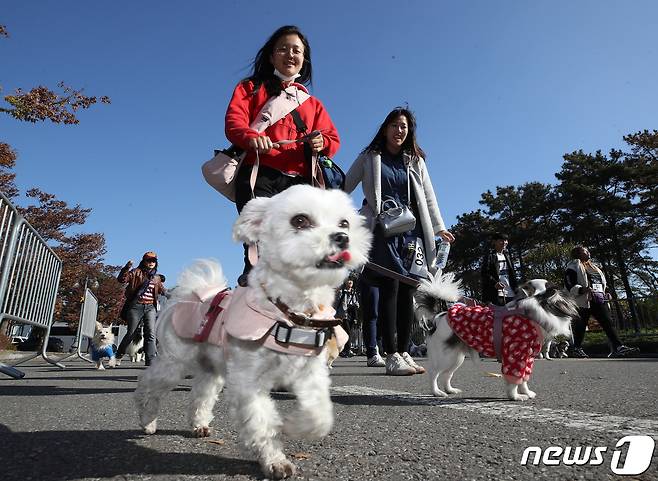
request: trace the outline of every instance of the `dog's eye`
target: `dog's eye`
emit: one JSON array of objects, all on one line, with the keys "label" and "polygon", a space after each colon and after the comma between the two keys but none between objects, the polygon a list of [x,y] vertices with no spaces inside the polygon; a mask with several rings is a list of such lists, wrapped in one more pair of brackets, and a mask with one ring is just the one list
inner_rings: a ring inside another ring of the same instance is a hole
[{"label": "dog's eye", "polygon": [[349,222],[346,220],[344,219],[339,222],[338,227],[345,229],[348,229],[349,227]]},{"label": "dog's eye", "polygon": [[294,228],[299,230],[303,229],[307,229],[312,227],[312,222],[307,216],[302,214],[298,214],[291,219],[290,223]]}]

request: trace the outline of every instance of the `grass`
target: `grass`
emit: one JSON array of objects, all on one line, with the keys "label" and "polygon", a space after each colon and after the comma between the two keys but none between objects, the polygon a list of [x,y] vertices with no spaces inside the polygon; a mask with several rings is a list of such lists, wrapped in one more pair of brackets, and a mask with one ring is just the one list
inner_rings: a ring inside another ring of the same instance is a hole
[{"label": "grass", "polygon": [[[638,347],[643,354],[658,354],[658,328],[652,328],[654,329],[644,330],[638,335],[632,330],[618,331],[618,334],[623,344],[633,347]],[[606,335],[601,329],[596,331],[588,331],[585,336],[583,347],[587,353],[597,353],[606,354],[609,350],[608,340]]]}]

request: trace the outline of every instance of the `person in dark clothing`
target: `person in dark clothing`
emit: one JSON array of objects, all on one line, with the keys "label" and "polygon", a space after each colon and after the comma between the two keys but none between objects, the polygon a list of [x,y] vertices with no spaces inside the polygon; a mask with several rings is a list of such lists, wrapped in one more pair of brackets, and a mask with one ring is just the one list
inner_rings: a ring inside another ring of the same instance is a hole
[{"label": "person in dark clothing", "polygon": [[516,273],[514,267],[507,250],[508,240],[508,236],[503,233],[495,233],[492,237],[492,248],[487,254],[482,261],[481,270],[483,297],[483,301],[502,306],[508,302],[514,297],[518,284]]},{"label": "person in dark clothing", "polygon": [[564,281],[565,286],[575,298],[578,306],[579,318],[575,320],[572,325],[574,343],[569,355],[578,358],[588,358],[582,347],[588,321],[591,316],[595,318],[605,332],[611,346],[611,351],[608,357],[624,357],[639,351],[639,349],[623,345],[616,331],[613,326],[608,305],[609,295],[606,291],[607,287],[606,279],[601,269],[592,262],[589,250],[583,246],[577,246],[571,251],[572,260],[567,264]]},{"label": "person in dark clothing", "polygon": [[156,355],[155,324],[158,297],[166,293],[161,276],[157,274],[158,261],[156,253],[150,251],[145,253],[138,267],[131,270],[132,261],[128,261],[117,276],[120,283],[127,283],[125,291],[125,302],[120,315],[128,323],[128,329],[117,350],[116,359],[120,360],[140,325],[143,323],[144,333],[145,365],[149,366]]},{"label": "person in dark clothing", "polygon": [[342,357],[351,357],[355,355],[353,347],[356,342],[358,334],[358,330],[356,325],[359,306],[359,302],[357,292],[353,287],[353,279],[348,279],[345,283],[343,288],[338,292],[336,306],[336,316],[342,320],[342,326],[349,336],[349,340],[345,345],[340,355]]}]

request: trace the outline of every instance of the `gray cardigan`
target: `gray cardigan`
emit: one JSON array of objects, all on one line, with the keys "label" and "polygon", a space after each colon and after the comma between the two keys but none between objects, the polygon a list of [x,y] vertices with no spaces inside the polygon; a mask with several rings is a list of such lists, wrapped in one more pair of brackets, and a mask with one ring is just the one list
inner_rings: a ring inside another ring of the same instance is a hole
[{"label": "gray cardigan", "polygon": [[[405,152],[404,157],[405,164],[409,164],[411,187],[414,191],[420,223],[422,228],[428,266],[432,265],[436,257],[435,236],[441,231],[446,230],[438,205],[432,184],[423,159],[419,158],[413,158]],[[381,157],[379,153],[373,152],[366,152],[359,155],[346,174],[345,189],[347,193],[352,193],[360,182],[362,184],[362,188],[367,204],[361,209],[361,213],[367,218],[371,229],[374,229],[375,220],[381,209]]]}]

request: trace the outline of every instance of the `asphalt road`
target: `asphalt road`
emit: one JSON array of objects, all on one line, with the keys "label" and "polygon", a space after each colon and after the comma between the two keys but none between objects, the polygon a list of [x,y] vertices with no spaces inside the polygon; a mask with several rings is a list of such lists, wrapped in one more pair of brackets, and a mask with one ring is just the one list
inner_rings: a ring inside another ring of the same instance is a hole
[{"label": "asphalt road", "polygon": [[[532,387],[539,394],[536,400],[517,403],[506,401],[501,380],[478,371],[468,360],[456,375],[453,384],[465,392],[446,400],[429,397],[429,375],[396,378],[385,376],[382,368],[367,368],[363,357],[336,360],[331,376],[336,423],[332,434],[318,442],[284,440],[286,451],[298,466],[297,480],[528,480],[625,479],[658,480],[658,449],[654,450],[649,469],[639,476],[617,476],[610,470],[616,443],[625,435],[647,435],[658,441],[658,359],[537,361]],[[70,362],[64,371],[33,360],[22,367],[27,377],[19,381],[0,375],[0,480],[73,480],[243,480],[262,479],[258,466],[239,450],[222,395],[215,409],[214,435],[204,440],[191,437],[186,418],[190,381],[185,381],[167,397],[157,434],[147,437],[138,428],[131,394],[144,367],[125,363],[115,370],[97,371],[82,361]],[[528,447],[606,447],[601,465],[546,465],[521,465],[522,452]],[[293,409],[294,400],[288,393],[274,393],[281,410]],[[500,370],[496,362],[486,362],[486,367],[493,372]]]}]

